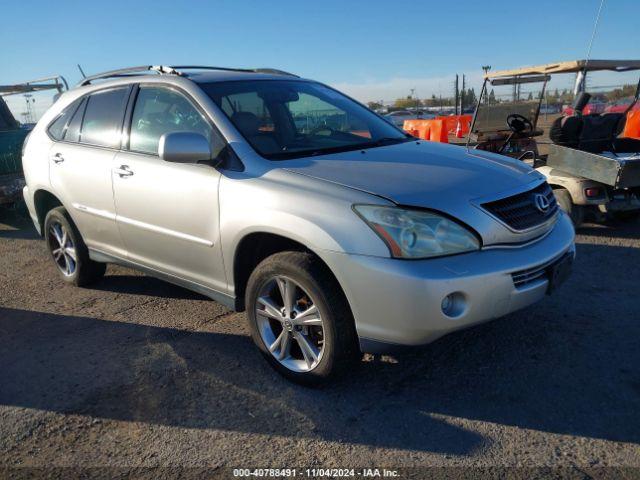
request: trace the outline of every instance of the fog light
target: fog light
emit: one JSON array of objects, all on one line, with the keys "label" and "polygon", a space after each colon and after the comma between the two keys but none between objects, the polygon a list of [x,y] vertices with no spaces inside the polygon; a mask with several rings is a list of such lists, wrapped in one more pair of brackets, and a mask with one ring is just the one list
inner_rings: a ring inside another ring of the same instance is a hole
[{"label": "fog light", "polygon": [[452,295],[447,295],[442,301],[441,306],[443,313],[447,314],[449,312],[452,305],[453,304]]},{"label": "fog light", "polygon": [[441,303],[441,307],[443,314],[449,317],[454,318],[461,316],[465,311],[467,302],[464,294],[460,292],[454,292],[444,297]]}]

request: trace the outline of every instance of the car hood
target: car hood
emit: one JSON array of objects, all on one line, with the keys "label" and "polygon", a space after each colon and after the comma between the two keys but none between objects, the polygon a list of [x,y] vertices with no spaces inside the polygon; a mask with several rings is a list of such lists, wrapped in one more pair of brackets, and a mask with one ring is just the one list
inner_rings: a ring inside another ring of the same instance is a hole
[{"label": "car hood", "polygon": [[[299,159],[287,161],[284,168],[289,171],[352,188],[385,198],[399,205],[421,207],[437,210],[453,216],[473,227],[482,235],[486,244],[505,240],[505,235],[497,235],[495,231],[495,220],[478,207],[479,203],[504,197],[524,191],[541,182],[545,178],[522,162],[503,156],[434,142],[414,141],[395,145]],[[511,232],[507,241],[518,241]],[[488,219],[494,226],[488,228]]]}]

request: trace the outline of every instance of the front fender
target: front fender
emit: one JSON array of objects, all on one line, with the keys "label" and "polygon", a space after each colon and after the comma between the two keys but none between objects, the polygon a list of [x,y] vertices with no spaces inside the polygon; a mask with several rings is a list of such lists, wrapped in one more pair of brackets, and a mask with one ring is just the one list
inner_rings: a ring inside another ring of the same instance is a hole
[{"label": "front fender", "polygon": [[235,177],[223,176],[220,185],[220,225],[222,252],[230,288],[234,284],[232,268],[236,250],[243,238],[254,233],[266,233],[275,234],[296,241],[323,258],[323,251],[389,257],[388,248],[373,231],[352,209],[354,203],[371,203],[390,204],[385,200],[359,191],[298,175],[274,171],[261,177],[241,175]]}]

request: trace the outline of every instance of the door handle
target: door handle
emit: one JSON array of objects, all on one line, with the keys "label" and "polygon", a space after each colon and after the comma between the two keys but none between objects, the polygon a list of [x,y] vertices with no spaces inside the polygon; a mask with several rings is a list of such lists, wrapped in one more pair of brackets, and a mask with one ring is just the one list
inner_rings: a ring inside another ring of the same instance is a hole
[{"label": "door handle", "polygon": [[130,168],[129,166],[125,165],[121,165],[119,168],[114,170],[114,173],[118,174],[121,178],[132,176],[134,173]]},{"label": "door handle", "polygon": [[64,158],[62,154],[61,153],[57,153],[53,155],[52,159],[54,163],[58,164],[64,162]]}]

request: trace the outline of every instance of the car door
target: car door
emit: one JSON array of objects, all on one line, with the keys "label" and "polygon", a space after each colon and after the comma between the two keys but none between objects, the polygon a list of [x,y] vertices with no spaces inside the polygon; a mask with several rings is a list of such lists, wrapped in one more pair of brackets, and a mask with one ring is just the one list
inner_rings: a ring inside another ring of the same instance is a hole
[{"label": "car door", "polygon": [[194,102],[184,93],[168,86],[151,84],[140,86],[130,113],[128,148],[117,154],[113,174],[113,182],[118,226],[130,260],[138,264],[220,291],[226,290],[226,279],[221,257],[219,226],[218,188],[221,172],[209,165],[164,162],[158,155],[159,140],[162,134],[179,131],[199,132],[211,141],[214,153],[224,148],[224,142]]},{"label": "car door", "polygon": [[50,180],[52,187],[72,216],[88,247],[121,256],[126,254],[115,220],[115,209],[112,184],[112,163],[120,146],[123,120],[130,91],[130,86],[126,86],[97,91],[79,101],[79,105],[74,104],[75,111],[61,133],[58,141],[52,144],[49,154],[50,168]]}]

